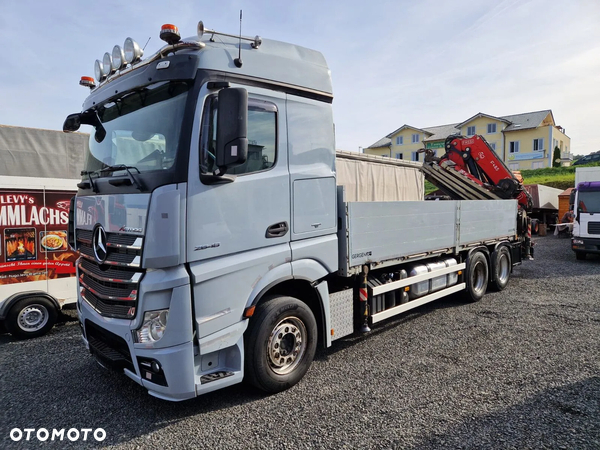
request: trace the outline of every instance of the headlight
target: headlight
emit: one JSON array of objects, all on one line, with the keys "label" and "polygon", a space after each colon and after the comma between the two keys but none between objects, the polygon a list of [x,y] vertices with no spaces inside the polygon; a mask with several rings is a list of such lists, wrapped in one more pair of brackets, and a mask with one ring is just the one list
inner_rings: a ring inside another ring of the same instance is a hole
[{"label": "headlight", "polygon": [[580,245],[584,244],[583,240],[579,239],[573,239],[572,242],[574,244],[580,244]]},{"label": "headlight", "polygon": [[136,331],[138,343],[151,343],[159,341],[163,337],[167,324],[169,309],[164,310],[160,310],[145,312],[142,326]]}]

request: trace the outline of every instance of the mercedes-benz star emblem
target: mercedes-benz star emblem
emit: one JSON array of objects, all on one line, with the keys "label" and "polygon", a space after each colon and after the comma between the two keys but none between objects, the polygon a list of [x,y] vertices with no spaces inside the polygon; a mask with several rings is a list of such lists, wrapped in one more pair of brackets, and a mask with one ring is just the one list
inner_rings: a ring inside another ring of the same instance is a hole
[{"label": "mercedes-benz star emblem", "polygon": [[105,231],[103,227],[100,225],[95,228],[93,234],[92,245],[95,257],[100,264],[102,264],[105,262],[107,255],[107,239]]}]

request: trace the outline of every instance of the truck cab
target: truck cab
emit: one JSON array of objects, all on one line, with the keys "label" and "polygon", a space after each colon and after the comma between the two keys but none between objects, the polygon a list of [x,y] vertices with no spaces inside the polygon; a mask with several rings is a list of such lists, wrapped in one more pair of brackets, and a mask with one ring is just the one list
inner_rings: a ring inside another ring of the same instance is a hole
[{"label": "truck cab", "polygon": [[[273,285],[281,296],[309,289],[311,283],[337,270],[337,239],[335,157],[330,73],[321,53],[296,46],[259,38],[241,39],[213,32],[188,39],[174,41],[145,61],[132,59],[128,65],[115,67],[115,58],[96,62],[98,85],[84,102],[83,111],[68,117],[64,129],[71,130],[82,124],[93,125],[88,156],[75,202],[76,218],[72,226],[72,242],[82,255],[77,269],[80,289],[78,308],[85,344],[103,365],[116,366],[156,396],[172,400],[188,398],[240,381],[243,375],[243,338],[250,308],[266,295],[273,295]],[[290,363],[278,363],[283,373]],[[243,63],[233,62],[240,51]],[[314,298],[315,317],[321,315]]]},{"label": "truck cab", "polygon": [[579,183],[574,193],[573,200],[575,219],[573,225],[573,229],[571,241],[573,250],[578,260],[585,260],[588,253],[593,254],[600,254],[600,181],[589,181]]}]

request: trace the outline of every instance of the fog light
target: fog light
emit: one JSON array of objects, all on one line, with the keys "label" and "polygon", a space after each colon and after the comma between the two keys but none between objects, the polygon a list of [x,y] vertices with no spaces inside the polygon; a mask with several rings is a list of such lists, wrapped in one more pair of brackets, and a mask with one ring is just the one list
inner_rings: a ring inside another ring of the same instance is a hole
[{"label": "fog light", "polygon": [[169,309],[161,310],[145,312],[142,326],[136,331],[137,338],[137,342],[142,343],[151,343],[159,341],[164,335],[167,325]]}]

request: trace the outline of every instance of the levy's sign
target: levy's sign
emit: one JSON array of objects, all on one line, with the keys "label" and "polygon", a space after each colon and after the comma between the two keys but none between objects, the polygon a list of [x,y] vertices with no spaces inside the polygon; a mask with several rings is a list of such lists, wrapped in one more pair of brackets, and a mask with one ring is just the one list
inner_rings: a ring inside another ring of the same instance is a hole
[{"label": "levy's sign", "polygon": [[74,276],[77,254],[69,249],[67,239],[70,199],[74,192],[56,191],[42,191],[7,189],[0,189],[0,285],[53,279]]},{"label": "levy's sign", "polygon": [[[50,200],[44,197],[42,193],[18,194],[20,193],[0,193],[0,227],[15,226],[39,226],[68,225],[68,215],[69,203],[68,199],[51,201],[47,203],[44,202]],[[53,197],[53,194],[46,194],[46,197]]]}]

